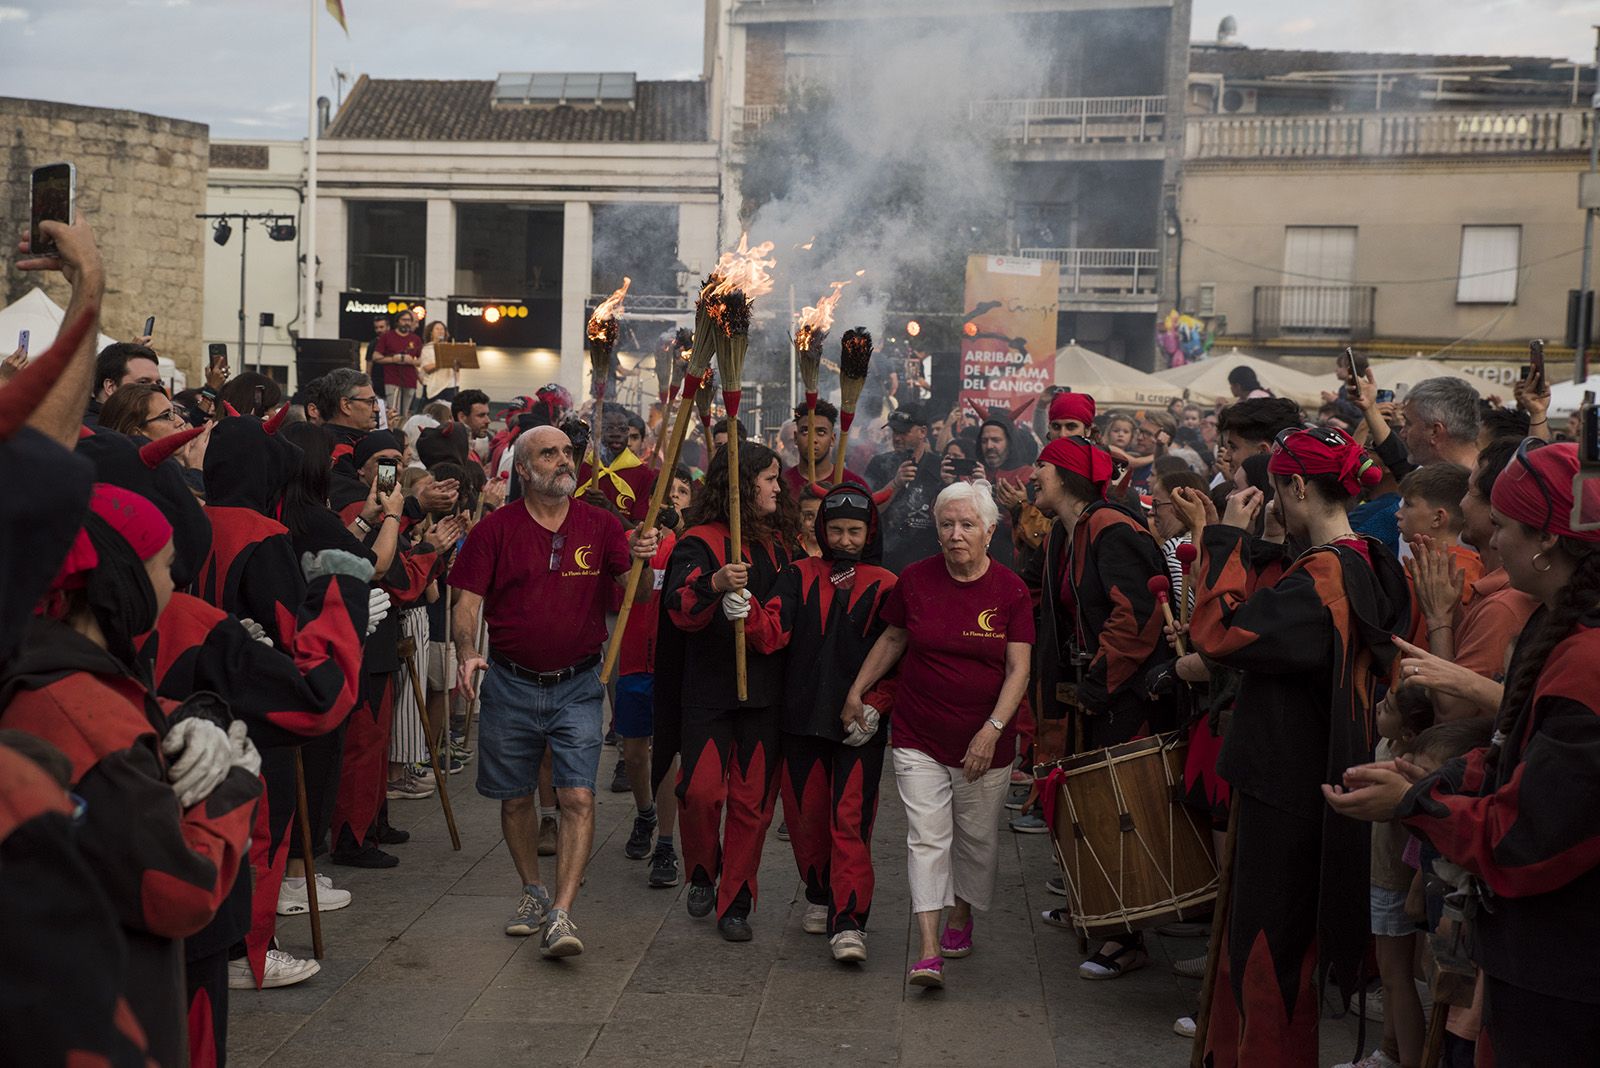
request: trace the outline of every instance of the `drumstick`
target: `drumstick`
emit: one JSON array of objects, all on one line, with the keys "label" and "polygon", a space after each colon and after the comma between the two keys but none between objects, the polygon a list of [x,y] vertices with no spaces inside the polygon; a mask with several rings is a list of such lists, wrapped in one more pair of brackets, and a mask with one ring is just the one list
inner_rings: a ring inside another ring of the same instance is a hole
[{"label": "drumstick", "polygon": [[1181,623],[1187,628],[1191,617],[1190,583],[1191,568],[1198,555],[1198,550],[1192,542],[1186,542],[1177,546],[1175,553],[1181,569],[1181,578],[1179,598],[1179,615]]},{"label": "drumstick", "polygon": [[1151,577],[1147,583],[1147,588],[1157,597],[1168,627],[1172,629],[1174,635],[1176,648],[1180,656],[1187,654],[1186,646],[1173,615],[1170,599],[1171,583],[1167,576],[1158,574]]}]

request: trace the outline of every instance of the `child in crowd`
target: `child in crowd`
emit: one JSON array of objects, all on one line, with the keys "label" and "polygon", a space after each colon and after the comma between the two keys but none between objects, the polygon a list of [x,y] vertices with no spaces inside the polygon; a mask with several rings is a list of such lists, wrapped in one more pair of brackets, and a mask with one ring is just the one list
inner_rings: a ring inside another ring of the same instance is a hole
[{"label": "child in crowd", "polygon": [[1477,551],[1460,543],[1464,520],[1460,502],[1469,489],[1470,471],[1455,463],[1436,463],[1420,467],[1407,474],[1399,483],[1401,501],[1396,511],[1401,540],[1409,544],[1424,536],[1450,552],[1455,565],[1465,574],[1464,591],[1481,576],[1483,569]]},{"label": "child in crowd", "polygon": [[799,509],[801,517],[800,539],[807,556],[817,557],[822,555],[822,549],[815,537],[816,521],[823,499],[809,492],[799,497]]}]

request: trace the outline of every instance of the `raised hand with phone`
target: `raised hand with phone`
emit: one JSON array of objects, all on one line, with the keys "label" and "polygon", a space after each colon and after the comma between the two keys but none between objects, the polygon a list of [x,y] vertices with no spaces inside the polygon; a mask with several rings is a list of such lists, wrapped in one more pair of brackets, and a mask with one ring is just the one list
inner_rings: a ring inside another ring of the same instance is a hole
[{"label": "raised hand with phone", "polygon": [[1519,380],[1514,387],[1514,396],[1517,407],[1529,415],[1529,436],[1545,440],[1550,440],[1548,416],[1551,395],[1546,379],[1544,357],[1544,343],[1541,339],[1529,342],[1529,362],[1521,371]]},{"label": "raised hand with phone", "polygon": [[82,215],[75,215],[70,223],[41,217],[33,228],[46,241],[36,251],[32,231],[18,242],[17,271],[60,272],[72,289],[63,322],[73,323],[86,314],[93,319],[68,367],[42,403],[35,410],[27,423],[70,449],[76,441],[93,381],[99,312],[105,286],[103,263],[91,229]]}]

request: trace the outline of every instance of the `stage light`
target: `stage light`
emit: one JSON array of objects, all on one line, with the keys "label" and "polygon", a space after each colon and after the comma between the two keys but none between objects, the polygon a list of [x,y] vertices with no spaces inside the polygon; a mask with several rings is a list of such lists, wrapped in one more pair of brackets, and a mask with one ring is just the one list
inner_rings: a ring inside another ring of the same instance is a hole
[{"label": "stage light", "polygon": [[969,337],[975,337],[978,332],[977,324],[969,321],[963,325],[963,333]]},{"label": "stage light", "polygon": [[526,318],[528,315],[528,310],[526,306],[519,306],[514,309],[515,313],[518,318]]},{"label": "stage light", "polygon": [[232,227],[226,219],[218,219],[215,224],[212,239],[219,246],[225,246],[231,238],[232,231]]},{"label": "stage light", "polygon": [[421,304],[417,304],[410,309],[415,320],[420,322],[426,318],[426,310],[425,306]]},{"label": "stage light", "polygon": [[484,309],[483,316],[485,322],[492,324],[498,322],[501,317],[500,310],[496,307],[491,306]]},{"label": "stage light", "polygon": [[280,242],[286,242],[296,240],[297,230],[294,223],[286,220],[279,220],[271,223],[267,228],[268,237],[272,240]]},{"label": "stage light", "polygon": [[921,330],[920,323],[915,320],[909,320],[905,327],[905,332],[908,337],[914,338],[920,335]]}]

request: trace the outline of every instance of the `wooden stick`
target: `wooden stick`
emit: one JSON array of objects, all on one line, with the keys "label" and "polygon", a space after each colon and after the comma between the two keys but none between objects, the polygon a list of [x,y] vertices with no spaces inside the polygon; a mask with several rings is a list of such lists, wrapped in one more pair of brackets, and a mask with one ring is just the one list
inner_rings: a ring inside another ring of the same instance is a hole
[{"label": "wooden stick", "polygon": [[1180,657],[1187,654],[1186,644],[1175,620],[1169,600],[1164,595],[1161,600],[1161,608],[1168,627],[1172,628],[1175,640],[1175,646]]},{"label": "wooden stick", "polygon": [[1437,1068],[1441,1058],[1446,1037],[1449,1007],[1438,996],[1437,977],[1434,986],[1435,997],[1425,1043],[1420,1062],[1420,1068]]},{"label": "wooden stick", "polygon": [[[735,423],[730,420],[727,445],[728,457],[728,501],[730,540],[730,563],[737,564],[742,562],[742,529],[739,454],[739,437]],[[738,699],[742,702],[748,698],[747,653],[745,619],[733,620],[735,647],[736,686]]]},{"label": "wooden stick", "polygon": [[295,745],[293,752],[297,797],[297,808],[313,946],[313,958],[320,960],[325,956],[325,952],[318,900],[313,844],[309,816],[306,783],[301,748]]},{"label": "wooden stick", "polygon": [[807,419],[804,437],[806,445],[808,472],[808,481],[811,485],[816,483],[816,457],[811,441],[811,430],[816,412],[814,400],[808,397]]},{"label": "wooden stick", "polygon": [[[690,375],[685,378],[682,396],[671,430],[663,460],[647,513],[639,529],[648,530],[655,528],[668,493],[689,422],[695,412],[694,395],[700,384],[699,376]],[[631,563],[623,598],[601,670],[600,679],[603,686],[608,683],[616,669],[621,649],[621,641],[638,589],[645,560],[635,557]]]},{"label": "wooden stick", "polygon": [[1223,933],[1228,924],[1231,902],[1233,865],[1236,842],[1240,798],[1236,795],[1230,798],[1228,823],[1221,856],[1218,891],[1213,908],[1212,927],[1209,940],[1205,976],[1203,982],[1190,1063],[1191,1068],[1203,1068],[1210,1016],[1219,970],[1221,954],[1226,951],[1223,941]]},{"label": "wooden stick", "polygon": [[415,660],[415,649],[412,655],[404,657],[418,709],[431,766],[434,772],[436,785],[454,850],[461,851],[461,842],[447,788],[447,773],[441,766],[438,754],[438,747],[434,744],[429,715],[426,709],[424,696]]}]

